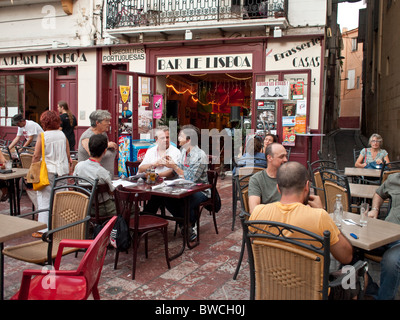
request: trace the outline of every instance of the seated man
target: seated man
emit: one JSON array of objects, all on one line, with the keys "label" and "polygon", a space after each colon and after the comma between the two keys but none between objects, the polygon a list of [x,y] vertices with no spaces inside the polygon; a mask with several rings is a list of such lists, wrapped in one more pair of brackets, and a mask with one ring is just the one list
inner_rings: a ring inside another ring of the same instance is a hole
[{"label": "seated man", "polygon": [[[208,183],[207,169],[208,167],[208,158],[204,151],[198,147],[199,129],[190,125],[187,125],[182,127],[178,137],[179,144],[181,147],[181,153],[178,162],[174,162],[172,158],[168,158],[166,166],[174,170],[179,177],[189,180],[195,183]],[[196,193],[190,196],[190,222],[192,226],[189,231],[190,241],[194,241],[197,236],[195,232],[194,226],[196,222],[196,218],[194,209],[199,206],[200,203],[205,201],[211,197],[211,190],[207,188],[207,190]],[[183,200],[179,199],[174,199],[168,198],[165,202],[168,210],[173,216],[183,217],[184,213],[183,208],[184,210]]]},{"label": "seated man", "polygon": [[281,196],[276,187],[276,175],[279,167],[287,161],[287,153],[285,148],[280,143],[273,143],[268,145],[265,152],[265,156],[268,164],[266,169],[256,173],[250,178],[249,183],[248,195],[249,197],[249,213],[251,213],[258,204],[265,204],[279,201]]},{"label": "seated man", "polygon": [[140,173],[146,172],[147,169],[154,167],[157,174],[161,177],[171,178],[174,176],[174,172],[172,169],[165,166],[166,160],[166,156],[170,156],[174,162],[178,161],[180,155],[180,151],[174,146],[170,144],[170,139],[169,128],[165,126],[155,128],[155,139],[157,144],[153,147],[148,149],[145,155],[143,160],[139,166],[138,171]]},{"label": "seated man", "polygon": [[[97,134],[90,137],[88,145],[90,153],[89,159],[77,163],[73,174],[77,176],[94,179],[99,178],[98,184],[108,184],[111,193],[115,190],[114,189],[109,171],[102,167],[100,163],[102,158],[107,151],[108,142],[107,137],[101,134]],[[99,200],[99,216],[112,216],[116,214],[116,209],[114,201],[111,194],[104,192],[98,196]],[[94,208],[92,208],[92,214],[94,217]]]},{"label": "seated man", "polygon": [[[399,289],[400,285],[400,241],[397,241],[377,249],[374,253],[383,255],[381,263],[380,287],[376,297],[379,300],[394,300]],[[392,173],[387,179],[377,190],[372,200],[372,209],[368,212],[368,216],[372,218],[378,218],[378,214],[381,206],[386,199],[391,198],[391,208],[385,220],[393,223],[400,224],[400,173]]]},{"label": "seated man", "polygon": [[[307,230],[322,236],[324,231],[327,230],[331,232],[330,245],[330,250],[332,255],[342,264],[348,264],[352,262],[353,256],[353,250],[351,244],[341,233],[328,213],[323,209],[321,203],[319,208],[308,206],[308,200],[310,189],[309,172],[304,166],[297,162],[287,162],[281,166],[277,172],[277,180],[278,190],[282,197],[279,202],[256,206],[250,216],[250,220],[267,220],[274,221],[291,225]],[[296,236],[295,234],[291,234],[287,237]]]}]

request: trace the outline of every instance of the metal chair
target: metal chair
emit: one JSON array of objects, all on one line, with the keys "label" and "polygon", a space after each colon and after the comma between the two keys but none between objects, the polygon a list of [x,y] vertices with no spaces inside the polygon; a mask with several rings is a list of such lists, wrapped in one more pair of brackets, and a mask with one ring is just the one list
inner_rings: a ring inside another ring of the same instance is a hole
[{"label": "metal chair", "polygon": [[380,178],[380,184],[384,183],[389,175],[391,174],[400,172],[400,161],[391,161],[393,162],[385,163],[385,164],[382,168]]},{"label": "metal chair", "polygon": [[[122,216],[132,232],[133,242],[132,240],[133,250],[132,279],[133,281],[135,278],[136,265],[138,246],[139,248],[140,241],[144,236],[145,240],[145,249],[146,259],[148,256],[148,234],[154,232],[159,232],[163,235],[165,251],[165,255],[168,268],[170,270],[170,262],[168,252],[168,236],[167,232],[168,226],[168,221],[163,218],[151,215],[141,215],[139,204],[142,201],[146,201],[150,199],[151,195],[145,192],[134,192],[119,185],[114,192],[117,215]],[[117,247],[116,250],[114,264],[114,269],[117,268],[119,253],[120,252]]]},{"label": "metal chair", "polygon": [[343,210],[351,212],[353,208],[359,208],[355,205],[352,205],[352,199],[349,185],[348,178],[340,175],[330,170],[321,170],[320,173],[325,193],[325,198],[326,210],[329,214],[333,212],[337,194],[342,195],[342,200]]},{"label": "metal chair", "polygon": [[[248,176],[247,180],[249,180],[251,175],[252,175],[260,171],[265,170],[265,168],[261,167],[238,167],[238,173],[237,171],[235,175],[232,175],[232,226],[231,230],[233,231],[235,226],[236,218],[237,207],[237,203],[240,199],[240,195],[239,190],[237,186],[237,180],[242,178],[244,176]],[[241,180],[243,184],[247,181]]]},{"label": "metal chair", "polygon": [[[240,219],[243,227],[243,221],[247,221],[250,215],[248,214],[249,210],[248,197],[248,188],[249,178],[252,176],[250,175],[246,176],[245,176],[240,179],[236,180],[237,186],[237,188],[239,191],[241,206],[242,210],[240,215]],[[243,258],[245,249],[245,235],[244,230],[243,228],[243,233],[241,249],[237,266],[234,274],[233,279],[236,280],[238,275]]]},{"label": "metal chair", "polygon": [[212,213],[214,225],[214,227],[217,235],[218,231],[216,217],[216,210],[215,205],[217,194],[216,196],[217,190],[218,172],[215,170],[209,170],[207,171],[208,179],[209,183],[212,185],[211,190],[211,197],[207,200],[201,203],[200,204],[198,210],[196,214],[197,218],[197,232],[198,242],[200,239],[200,220],[201,214],[204,208],[209,211],[211,215]]},{"label": "metal chair", "polygon": [[[329,295],[329,288],[341,287],[343,279],[348,275],[343,271],[334,281],[329,282],[330,250],[330,231],[324,231],[322,236],[292,225],[270,221],[244,221],[245,238],[249,254],[250,276],[251,285],[250,294],[250,299],[265,300],[327,300]],[[363,283],[366,270],[366,262],[358,261],[354,266],[357,281]],[[357,297],[361,298],[363,294],[362,289]]]},{"label": "metal chair", "polygon": [[[107,250],[110,234],[117,217],[113,217],[94,240],[77,240],[65,239],[60,242],[54,266],[54,270],[24,270],[20,289],[12,298],[12,300],[85,300],[92,294],[95,300],[100,300],[98,285]],[[75,270],[60,270],[61,258],[65,248],[74,248],[87,249],[77,269]],[[51,279],[51,286],[47,283]]]},{"label": "metal chair", "polygon": [[[91,185],[93,191],[96,187],[99,180],[95,180],[74,176],[64,176],[55,179],[52,188],[49,208],[35,211],[18,216],[22,218],[28,216],[35,215],[44,211],[49,211],[48,231],[43,234],[41,240],[25,243],[19,245],[6,247],[3,251],[3,254],[15,259],[37,264],[52,264],[57,255],[58,248],[63,239],[71,239],[80,240],[87,239],[87,230],[86,223],[90,218],[90,211],[94,196],[94,192],[81,186],[82,180],[86,184]],[[62,253],[63,255],[78,251],[78,248],[66,248]]]}]

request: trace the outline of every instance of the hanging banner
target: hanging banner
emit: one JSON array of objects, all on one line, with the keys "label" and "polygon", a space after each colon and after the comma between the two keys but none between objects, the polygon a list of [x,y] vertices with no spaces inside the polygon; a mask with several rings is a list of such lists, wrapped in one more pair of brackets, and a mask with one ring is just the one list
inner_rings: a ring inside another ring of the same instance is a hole
[{"label": "hanging banner", "polygon": [[163,103],[163,96],[161,95],[154,95],[153,98],[153,118],[155,119],[159,119],[162,117]]},{"label": "hanging banner", "polygon": [[121,99],[123,103],[127,103],[128,99],[129,99],[130,91],[130,86],[124,86],[120,85],[120,91]]}]

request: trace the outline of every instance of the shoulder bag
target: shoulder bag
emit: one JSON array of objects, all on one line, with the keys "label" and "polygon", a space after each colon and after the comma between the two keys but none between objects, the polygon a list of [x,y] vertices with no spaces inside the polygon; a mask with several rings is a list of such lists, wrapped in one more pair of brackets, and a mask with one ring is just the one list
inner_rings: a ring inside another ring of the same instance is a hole
[{"label": "shoulder bag", "polygon": [[[32,180],[34,180],[33,185],[33,189],[37,191],[42,189],[50,184],[48,177],[48,173],[47,168],[45,161],[45,152],[44,133],[41,133],[42,147],[42,160],[36,163],[32,163],[30,169],[28,173],[27,182],[31,182],[29,180],[30,176],[33,176]],[[37,178],[38,174],[37,175],[38,168],[36,167],[39,167],[39,179]]]}]

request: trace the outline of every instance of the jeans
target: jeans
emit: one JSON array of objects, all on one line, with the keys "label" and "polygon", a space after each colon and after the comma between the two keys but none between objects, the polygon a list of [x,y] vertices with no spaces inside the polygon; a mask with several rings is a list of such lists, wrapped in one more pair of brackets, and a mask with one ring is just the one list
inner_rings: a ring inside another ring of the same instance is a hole
[{"label": "jeans", "polygon": [[[184,217],[184,210],[185,208],[184,203],[185,199],[179,199],[165,198],[165,204],[168,211],[175,217]],[[198,192],[188,197],[190,198],[187,200],[189,201],[190,211],[190,223],[193,224],[196,222],[195,210],[194,209],[200,205],[200,204],[208,199],[207,195],[206,197],[202,192]]]},{"label": "jeans", "polygon": [[394,300],[399,289],[400,285],[400,240],[389,245],[383,256],[381,264],[380,287],[378,293],[377,300]]}]

